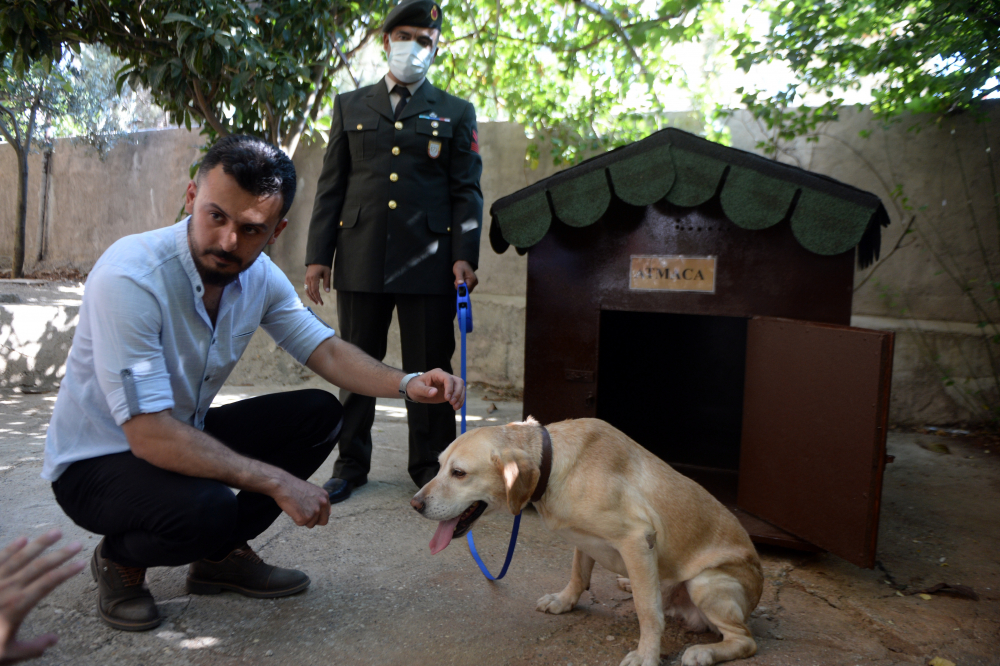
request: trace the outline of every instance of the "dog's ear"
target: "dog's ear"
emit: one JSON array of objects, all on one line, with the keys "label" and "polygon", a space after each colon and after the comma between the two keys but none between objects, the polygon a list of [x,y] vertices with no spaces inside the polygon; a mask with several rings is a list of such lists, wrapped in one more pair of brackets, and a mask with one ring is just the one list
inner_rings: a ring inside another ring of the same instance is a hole
[{"label": "dog's ear", "polygon": [[509,509],[513,515],[519,514],[530,498],[539,479],[540,473],[536,463],[527,453],[519,449],[507,448],[492,454],[491,459],[504,481]]}]

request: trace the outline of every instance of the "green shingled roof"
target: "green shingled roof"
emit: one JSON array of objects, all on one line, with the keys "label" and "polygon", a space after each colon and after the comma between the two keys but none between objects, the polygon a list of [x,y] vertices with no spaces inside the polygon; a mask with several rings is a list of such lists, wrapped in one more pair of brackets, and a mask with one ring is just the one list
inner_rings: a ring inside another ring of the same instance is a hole
[{"label": "green shingled roof", "polygon": [[823,255],[836,255],[858,246],[858,264],[864,268],[878,258],[882,227],[890,222],[879,197],[817,174],[714,143],[670,127],[643,140],[596,157],[496,201],[491,209],[492,222],[489,234],[493,249],[501,254],[512,244],[522,253],[545,237],[554,218],[571,227],[589,226],[602,218],[613,196],[630,205],[645,206],[664,199],[679,207],[697,207],[718,196],[722,211],[731,222],[744,229],[761,230],[788,219],[795,238],[809,251]]}]

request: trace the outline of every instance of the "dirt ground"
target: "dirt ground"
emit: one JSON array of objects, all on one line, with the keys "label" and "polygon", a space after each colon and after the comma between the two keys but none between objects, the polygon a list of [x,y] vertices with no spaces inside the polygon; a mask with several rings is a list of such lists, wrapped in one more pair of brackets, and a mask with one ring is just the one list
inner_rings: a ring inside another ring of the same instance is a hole
[{"label": "dirt ground", "polygon": [[[491,584],[478,572],[463,543],[456,542],[436,557],[426,547],[435,526],[412,511],[407,502],[416,489],[406,474],[406,416],[399,401],[380,401],[374,436],[375,450],[371,480],[348,501],[335,506],[329,527],[302,529],[283,516],[253,544],[267,561],[308,571],[314,583],[304,594],[280,600],[255,600],[229,594],[204,597],[186,595],[183,568],[153,569],[147,578],[166,621],[157,629],[141,634],[112,631],[95,617],[96,587],[86,572],[57,589],[32,615],[22,630],[26,636],[54,630],[62,638],[38,665],[168,665],[305,664],[523,666],[617,664],[638,641],[639,629],[631,596],[617,589],[614,575],[596,566],[591,588],[574,611],[557,617],[534,611],[536,598],[564,587],[572,560],[571,548],[544,530],[536,513],[526,512],[516,553],[506,579]],[[930,664],[1000,666],[1000,445],[987,439],[892,431],[887,448],[896,459],[885,472],[877,569],[864,571],[834,556],[760,548],[767,579],[763,597],[751,623],[759,653],[743,664],[828,666]],[[60,526],[68,538],[83,541],[87,556],[98,539],[70,523],[57,506],[46,483],[39,476],[44,435],[56,394],[24,394],[8,391],[0,394],[0,543]],[[477,545],[491,567],[499,569],[511,524],[511,516],[497,516],[476,526]],[[471,427],[519,420],[519,402],[484,401],[474,394],[470,403]],[[669,618],[662,644],[662,664],[677,664],[686,645],[717,640],[712,634],[688,634]],[[940,583],[972,587],[979,600],[946,593],[913,594]],[[219,398],[231,401],[262,389],[230,389]],[[328,477],[331,460],[312,479],[320,483]]]}]

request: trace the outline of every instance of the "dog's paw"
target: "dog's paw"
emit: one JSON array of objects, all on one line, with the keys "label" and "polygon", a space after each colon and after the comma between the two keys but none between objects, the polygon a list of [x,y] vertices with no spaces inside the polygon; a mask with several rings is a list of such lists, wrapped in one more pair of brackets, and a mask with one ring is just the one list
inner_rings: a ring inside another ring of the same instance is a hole
[{"label": "dog's paw", "polygon": [[618,576],[617,581],[618,587],[622,590],[626,592],[632,593],[632,587],[630,581],[630,579],[626,577]]},{"label": "dog's paw", "polygon": [[689,647],[684,653],[682,657],[682,666],[711,666],[717,662],[715,652],[711,644],[700,644]]},{"label": "dog's paw", "polygon": [[621,662],[619,666],[659,666],[660,662],[660,657],[657,650],[657,654],[644,656],[639,651],[630,651]]},{"label": "dog's paw", "polygon": [[544,596],[539,599],[537,603],[536,610],[544,613],[557,614],[568,612],[573,608],[574,604],[563,598],[560,594],[552,593]]}]

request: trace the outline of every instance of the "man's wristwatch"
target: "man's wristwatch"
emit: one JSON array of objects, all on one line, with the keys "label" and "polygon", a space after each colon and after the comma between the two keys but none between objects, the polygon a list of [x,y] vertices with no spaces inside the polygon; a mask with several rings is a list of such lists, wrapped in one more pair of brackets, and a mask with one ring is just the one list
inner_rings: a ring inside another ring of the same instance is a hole
[{"label": "man's wristwatch", "polygon": [[399,392],[402,398],[407,401],[412,402],[416,402],[408,397],[406,390],[407,386],[411,379],[412,379],[423,374],[422,372],[415,372],[406,375],[402,378],[399,387]]}]

